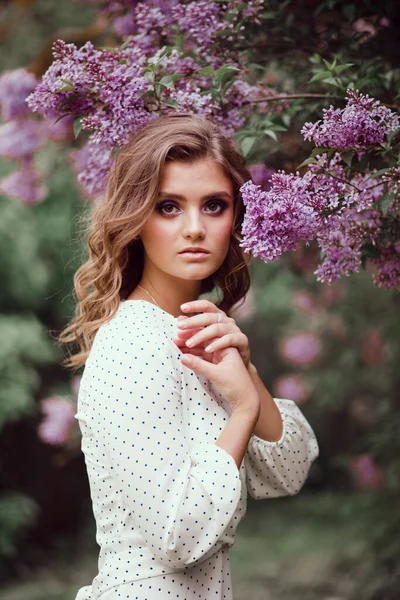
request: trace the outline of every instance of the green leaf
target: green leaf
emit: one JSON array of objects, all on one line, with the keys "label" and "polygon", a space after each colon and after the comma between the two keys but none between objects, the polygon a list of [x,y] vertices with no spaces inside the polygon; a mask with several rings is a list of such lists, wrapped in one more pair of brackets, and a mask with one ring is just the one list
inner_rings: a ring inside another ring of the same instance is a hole
[{"label": "green leaf", "polygon": [[236,18],[237,14],[238,11],[236,10],[234,11],[230,11],[226,13],[225,12],[224,18],[225,20],[232,21]]},{"label": "green leaf", "polygon": [[322,59],[324,63],[330,72],[331,71],[332,71],[333,66],[333,62],[332,64],[327,61],[326,59],[322,58]]},{"label": "green leaf", "polygon": [[329,71],[322,71],[313,76],[309,81],[309,83],[311,83],[317,81],[324,80],[328,78],[331,78],[331,72]]},{"label": "green leaf", "polygon": [[154,71],[147,71],[144,73],[144,77],[151,83],[154,84],[155,79],[155,75]]},{"label": "green leaf", "polygon": [[74,136],[76,140],[78,136],[81,131],[82,127],[81,121],[81,117],[76,117],[73,122],[73,126]]},{"label": "green leaf", "polygon": [[215,79],[220,78],[222,79],[226,74],[230,74],[231,73],[240,71],[240,69],[239,68],[228,65],[223,65],[222,67],[218,68],[215,72]]},{"label": "green leaf", "polygon": [[375,178],[380,176],[388,171],[389,171],[390,167],[386,168],[384,168],[379,170],[374,173],[373,173],[367,177],[365,181],[367,181],[372,178]]},{"label": "green leaf", "polygon": [[152,90],[147,90],[139,95],[138,97],[141,98],[147,97],[154,96],[154,91]]},{"label": "green leaf", "polygon": [[74,87],[74,83],[69,79],[67,79],[61,78],[61,81],[65,83],[65,84],[69,86],[73,89]]},{"label": "green leaf", "polygon": [[352,162],[353,157],[353,153],[352,151],[348,151],[346,152],[342,152],[341,155],[342,160],[350,167]]},{"label": "green leaf", "polygon": [[213,67],[209,66],[205,66],[207,67],[204,67],[198,71],[196,71],[196,75],[203,76],[210,76],[214,75],[214,71]]},{"label": "green leaf", "polygon": [[332,85],[336,87],[342,87],[341,81],[337,78],[329,77],[325,79],[324,78],[324,83],[326,83]]},{"label": "green leaf", "polygon": [[309,58],[309,61],[314,64],[320,64],[321,62],[321,58],[319,54],[315,53],[312,57]]},{"label": "green leaf", "polygon": [[384,216],[386,216],[388,209],[395,197],[394,195],[389,193],[386,193],[382,196],[381,201],[381,209]]},{"label": "green leaf", "polygon": [[338,74],[339,74],[345,70],[355,65],[353,64],[355,63],[345,63],[347,64],[339,65],[335,68],[335,73]]},{"label": "green leaf", "polygon": [[309,164],[315,163],[316,161],[315,159],[317,155],[321,154],[326,153],[329,155],[330,152],[334,150],[334,149],[327,147],[315,147],[312,152],[310,156],[299,165],[295,168],[298,169]]},{"label": "green leaf", "polygon": [[104,46],[103,46],[98,49],[102,50],[106,50],[114,53],[117,54],[119,53],[119,49],[114,47]]},{"label": "green leaf", "polygon": [[302,168],[300,167],[306,166],[310,164],[315,163],[316,161],[315,157],[314,157],[311,156],[306,159],[299,165],[296,168],[296,170]]},{"label": "green leaf", "polygon": [[74,89],[70,84],[67,84],[65,85],[57,91],[57,93],[61,92],[70,91]]},{"label": "green leaf", "polygon": [[333,149],[329,147],[317,147],[312,150],[311,156],[314,157],[321,154],[326,153],[327,153]]},{"label": "green leaf", "polygon": [[219,30],[216,35],[221,37],[224,36],[231,34],[233,32],[229,29],[225,29],[223,30]]},{"label": "green leaf", "polygon": [[164,102],[165,105],[172,108],[179,108],[179,104],[176,99],[171,98],[165,101]]},{"label": "green leaf", "polygon": [[255,137],[245,137],[245,138],[241,140],[241,151],[244,156],[247,156],[252,148],[256,139]]},{"label": "green leaf", "polygon": [[120,46],[120,51],[121,51],[125,50],[128,46],[132,39],[132,36],[128,36],[130,37]]},{"label": "green leaf", "polygon": [[174,89],[175,86],[174,81],[171,75],[167,75],[163,77],[162,78],[158,83],[170,89]]},{"label": "green leaf", "polygon": [[278,139],[275,132],[274,131],[270,129],[265,129],[267,130],[263,130],[264,134],[267,135],[276,141],[278,141]]}]

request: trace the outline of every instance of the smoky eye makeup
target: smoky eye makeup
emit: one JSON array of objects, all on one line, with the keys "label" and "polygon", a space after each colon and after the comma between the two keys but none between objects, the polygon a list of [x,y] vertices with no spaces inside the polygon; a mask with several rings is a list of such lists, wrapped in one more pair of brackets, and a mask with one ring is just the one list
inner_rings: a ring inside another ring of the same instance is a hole
[{"label": "smoky eye makeup", "polygon": [[[215,199],[211,199],[206,202],[205,206],[207,207],[210,205],[215,205],[219,206],[219,210],[212,210],[207,212],[210,214],[220,215],[228,208],[229,204],[228,202],[220,198],[216,197]],[[164,211],[165,207],[170,206],[177,208],[179,208],[179,204],[174,201],[169,200],[165,200],[157,203],[155,209],[158,213],[166,215],[171,215],[176,214],[175,212],[170,210]]]}]

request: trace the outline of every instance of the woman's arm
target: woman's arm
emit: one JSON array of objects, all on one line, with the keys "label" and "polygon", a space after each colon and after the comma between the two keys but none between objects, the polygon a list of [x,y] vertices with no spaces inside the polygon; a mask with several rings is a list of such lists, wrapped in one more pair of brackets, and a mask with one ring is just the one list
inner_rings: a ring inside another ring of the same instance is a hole
[{"label": "woman's arm", "polygon": [[292,400],[272,398],[256,371],[255,367],[251,365],[250,373],[260,398],[260,413],[244,457],[246,469],[246,484],[249,495],[255,499],[263,499],[295,494],[300,491],[306,480],[312,463],[317,457],[319,452],[318,444],[314,433],[310,425],[296,404]]},{"label": "woman's arm", "polygon": [[232,413],[228,422],[215,443],[217,445],[222,448],[233,457],[239,470],[242,462],[258,416],[260,410],[254,410],[253,412],[236,409]]},{"label": "woman's arm", "polygon": [[254,428],[254,434],[260,438],[267,441],[277,441],[281,438],[283,429],[283,423],[280,411],[275,403],[273,398],[264,385],[258,374],[256,367],[251,363],[249,363],[248,371],[252,379],[258,394],[260,405],[260,412]]}]

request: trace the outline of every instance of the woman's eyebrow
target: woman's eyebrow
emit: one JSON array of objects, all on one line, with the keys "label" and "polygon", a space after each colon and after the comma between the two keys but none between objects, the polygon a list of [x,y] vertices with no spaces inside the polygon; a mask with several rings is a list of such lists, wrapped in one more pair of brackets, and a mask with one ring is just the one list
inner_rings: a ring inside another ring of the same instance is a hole
[{"label": "woman's eyebrow", "polygon": [[[217,191],[212,193],[211,193],[204,196],[201,198],[204,200],[218,196],[223,196],[230,199],[232,198],[230,194],[224,191]],[[165,192],[160,192],[159,195],[160,196],[168,198],[174,198],[178,199],[182,201],[186,201],[186,198],[182,195],[173,193]]]}]

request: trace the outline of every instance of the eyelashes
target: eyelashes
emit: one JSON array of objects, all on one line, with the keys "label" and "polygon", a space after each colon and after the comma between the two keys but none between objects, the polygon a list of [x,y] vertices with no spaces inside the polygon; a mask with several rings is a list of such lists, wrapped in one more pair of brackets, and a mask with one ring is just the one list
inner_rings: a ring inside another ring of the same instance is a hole
[{"label": "eyelashes", "polygon": [[[222,200],[210,200],[205,206],[213,205],[217,205],[221,208],[218,211],[214,210],[211,211],[210,214],[219,215],[223,213],[228,207],[228,203]],[[156,205],[155,209],[159,214],[166,215],[173,215],[177,213],[173,212],[164,212],[164,208],[167,206],[172,206],[176,208],[178,206],[174,202],[168,201],[163,201]]]}]

